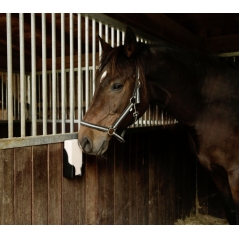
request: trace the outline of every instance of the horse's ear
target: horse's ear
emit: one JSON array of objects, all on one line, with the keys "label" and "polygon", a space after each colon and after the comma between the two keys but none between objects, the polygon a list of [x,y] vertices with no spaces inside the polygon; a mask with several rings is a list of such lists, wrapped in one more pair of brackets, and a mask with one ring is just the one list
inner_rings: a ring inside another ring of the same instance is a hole
[{"label": "horse's ear", "polygon": [[135,34],[133,30],[129,27],[127,27],[125,37],[124,45],[125,53],[127,57],[131,57],[135,54],[136,50],[137,43]]},{"label": "horse's ear", "polygon": [[98,35],[98,38],[100,42],[103,52],[105,52],[112,49],[112,47],[107,43]]}]

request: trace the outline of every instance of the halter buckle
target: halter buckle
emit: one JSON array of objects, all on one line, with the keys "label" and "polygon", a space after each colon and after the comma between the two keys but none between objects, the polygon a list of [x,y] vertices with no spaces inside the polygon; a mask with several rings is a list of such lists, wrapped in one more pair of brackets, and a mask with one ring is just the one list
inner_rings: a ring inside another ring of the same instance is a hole
[{"label": "halter buckle", "polygon": [[108,135],[112,136],[114,134],[115,130],[116,129],[111,126],[108,127],[108,133],[107,131]]}]

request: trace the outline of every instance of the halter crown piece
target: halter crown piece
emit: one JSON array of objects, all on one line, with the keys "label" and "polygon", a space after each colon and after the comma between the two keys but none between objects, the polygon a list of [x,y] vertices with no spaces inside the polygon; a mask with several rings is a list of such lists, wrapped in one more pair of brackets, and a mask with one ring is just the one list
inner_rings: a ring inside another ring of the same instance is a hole
[{"label": "halter crown piece", "polygon": [[120,123],[125,117],[128,113],[133,111],[133,116],[135,120],[135,123],[138,119],[138,117],[139,113],[136,108],[136,104],[139,104],[140,102],[140,90],[141,84],[139,78],[139,69],[137,69],[137,80],[136,80],[134,89],[133,94],[127,107],[126,108],[112,126],[106,127],[91,123],[83,121],[81,121],[81,125],[91,128],[101,131],[106,132],[111,136],[115,136],[121,143],[124,143],[125,141],[123,137],[124,133],[124,132],[120,135],[116,133],[117,128]]}]

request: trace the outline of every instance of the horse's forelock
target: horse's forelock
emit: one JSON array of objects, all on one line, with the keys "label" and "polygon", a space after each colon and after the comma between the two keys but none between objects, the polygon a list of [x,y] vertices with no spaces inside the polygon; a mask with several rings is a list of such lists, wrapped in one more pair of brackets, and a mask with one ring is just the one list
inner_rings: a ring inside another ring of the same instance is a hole
[{"label": "horse's forelock", "polygon": [[98,74],[101,74],[104,68],[108,63],[111,73],[112,76],[119,75],[121,75],[124,70],[125,75],[126,73],[125,77],[133,80],[131,71],[125,71],[126,68],[127,70],[130,66],[136,77],[137,77],[138,72],[137,72],[139,69],[139,74],[141,83],[141,87],[144,88],[146,87],[145,77],[144,72],[145,72],[144,68],[144,64],[143,57],[140,56],[140,52],[136,57],[129,59],[125,56],[123,46],[118,46],[120,47],[113,48],[105,52],[103,52],[101,58],[99,67]]}]

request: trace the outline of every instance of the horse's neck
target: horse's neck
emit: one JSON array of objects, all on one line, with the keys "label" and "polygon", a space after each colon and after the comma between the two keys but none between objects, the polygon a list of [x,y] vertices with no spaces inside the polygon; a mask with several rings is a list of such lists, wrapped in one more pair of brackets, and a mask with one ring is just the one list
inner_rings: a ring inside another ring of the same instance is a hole
[{"label": "horse's neck", "polygon": [[187,64],[184,64],[174,59],[173,63],[168,61],[164,62],[159,55],[159,58],[155,61],[159,63],[158,67],[152,66],[156,62],[151,62],[149,67],[148,76],[146,76],[147,80],[149,83],[150,99],[157,104],[164,107],[166,111],[178,120],[183,122],[187,124],[192,124],[196,117],[200,109],[200,94],[199,90],[198,79],[196,69],[189,69]]}]

